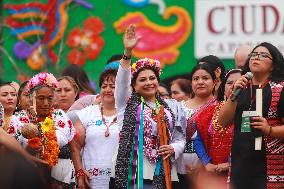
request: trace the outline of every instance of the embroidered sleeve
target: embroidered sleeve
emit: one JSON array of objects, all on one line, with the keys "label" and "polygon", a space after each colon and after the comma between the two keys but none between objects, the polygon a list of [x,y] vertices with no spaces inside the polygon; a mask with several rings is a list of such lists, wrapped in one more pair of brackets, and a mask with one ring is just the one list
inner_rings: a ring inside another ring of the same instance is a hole
[{"label": "embroidered sleeve", "polygon": [[74,136],[76,131],[71,121],[65,113],[64,111],[57,109],[59,110],[54,110],[53,114],[54,124],[56,131],[57,141],[59,145],[60,148],[67,144],[72,140]]},{"label": "embroidered sleeve", "polygon": [[127,102],[131,94],[130,81],[131,83],[131,72],[130,68],[126,69],[125,69],[120,66],[119,67],[116,78],[115,85],[115,97],[116,107],[120,112],[120,109],[125,109]]},{"label": "embroidered sleeve", "polygon": [[9,134],[15,137],[20,143],[24,148],[26,148],[28,143],[28,140],[23,137],[21,133],[21,129],[24,123],[29,123],[29,120],[27,116],[23,111],[12,116],[10,122],[7,132]]},{"label": "embroidered sleeve", "polygon": [[170,160],[174,161],[183,153],[186,141],[185,134],[186,122],[186,118],[184,112],[181,107],[180,103],[174,100],[167,100],[166,102],[171,109],[174,115],[174,123],[175,123],[173,131],[172,141],[170,145],[174,148],[175,156],[175,157]]}]

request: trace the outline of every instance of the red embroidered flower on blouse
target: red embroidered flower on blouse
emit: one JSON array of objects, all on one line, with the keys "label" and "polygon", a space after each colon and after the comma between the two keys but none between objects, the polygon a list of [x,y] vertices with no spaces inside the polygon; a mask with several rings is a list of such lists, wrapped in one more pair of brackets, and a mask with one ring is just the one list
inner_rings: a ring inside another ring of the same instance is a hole
[{"label": "red embroidered flower on blouse", "polygon": [[20,117],[19,120],[23,123],[29,123],[29,119],[25,117]]},{"label": "red embroidered flower on blouse", "polygon": [[70,127],[71,129],[73,125],[71,120],[68,120],[69,129]]},{"label": "red embroidered flower on blouse", "polygon": [[15,130],[14,126],[11,126],[7,129],[7,133],[12,135],[15,134]]},{"label": "red embroidered flower on blouse", "polygon": [[66,127],[65,126],[64,122],[60,120],[57,122],[57,125],[62,128]]},{"label": "red embroidered flower on blouse", "polygon": [[90,17],[84,21],[83,28],[82,30],[80,27],[75,27],[69,34],[67,38],[67,45],[73,49],[69,52],[68,57],[68,62],[72,64],[84,65],[87,59],[88,60],[93,60],[97,58],[101,51],[104,46],[104,40],[100,35],[104,28],[104,24],[103,23],[99,18],[95,17]]}]

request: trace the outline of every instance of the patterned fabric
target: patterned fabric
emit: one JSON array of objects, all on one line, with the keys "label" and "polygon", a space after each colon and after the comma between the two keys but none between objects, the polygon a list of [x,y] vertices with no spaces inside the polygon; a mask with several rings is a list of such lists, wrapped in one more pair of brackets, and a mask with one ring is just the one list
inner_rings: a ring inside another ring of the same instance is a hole
[{"label": "patterned fabric", "polygon": [[[65,159],[69,159],[67,157],[68,155],[70,159],[70,154],[69,150],[66,145],[72,140],[74,136],[76,131],[71,121],[63,111],[63,110],[58,109],[54,109],[51,114],[54,122],[55,131],[57,139],[57,142],[60,148],[60,152],[63,147],[62,153],[61,151],[58,157],[62,156],[64,160]],[[7,132],[12,135],[20,142],[22,146],[26,148],[28,144],[28,140],[22,136],[21,129],[24,125],[24,124],[29,123],[31,122],[31,118],[25,110],[21,110],[23,111],[17,112],[12,116],[9,127]],[[62,175],[62,169],[57,169],[56,166],[51,169],[57,173],[58,173],[57,175]],[[72,183],[74,179],[70,173],[70,179],[69,177],[70,182],[68,184],[74,185]],[[53,178],[58,181],[62,182],[61,178]],[[63,178],[68,180],[66,175],[63,175],[67,178]],[[39,126],[42,123],[38,123]],[[58,172],[56,171],[60,171],[60,174]]]},{"label": "patterned fabric", "polygon": [[217,103],[219,104],[209,106],[209,107],[200,112],[196,120],[197,130],[200,135],[207,153],[211,158],[211,163],[216,164],[224,163],[228,162],[228,160],[231,148],[232,140],[233,129],[234,127],[233,125],[229,125],[229,126],[224,128],[218,124],[218,118],[219,112],[224,103]]},{"label": "patterned fabric", "polygon": [[[284,158],[284,139],[279,139],[268,137],[264,138],[266,146],[267,162],[267,189],[284,188],[284,170],[283,166]],[[284,83],[284,82],[280,83],[275,83],[271,82],[270,84],[272,92],[272,98],[268,113],[268,122],[270,126],[275,127],[282,125],[280,118],[279,120],[278,111],[278,106],[280,98],[280,95],[283,89]]]},{"label": "patterned fabric", "polygon": [[[141,97],[137,94],[132,94],[127,104],[124,115],[123,128],[122,126],[121,136],[119,144],[119,148],[117,158],[115,170],[115,184],[118,189],[122,189],[127,188],[128,174],[128,170],[130,162],[130,156],[132,148],[133,142],[133,136],[135,131],[136,123],[137,108],[141,102]],[[156,189],[160,189],[165,188],[165,183],[164,176],[162,175],[156,175],[158,176],[154,176],[154,178],[153,183]],[[157,99],[161,105],[162,105],[171,112],[173,119],[173,115],[167,104],[159,97],[157,97]],[[169,125],[169,120],[165,115],[166,119],[167,125]]]},{"label": "patterned fabric", "polygon": [[[113,157],[118,147],[119,139],[119,128],[117,122],[109,127],[109,136],[106,138],[105,134],[107,127],[103,122],[102,119],[101,109],[100,105],[93,105],[85,108],[77,112],[77,115],[85,129],[85,143],[81,151],[81,156],[83,168],[90,173],[90,182],[91,188],[99,189],[100,188],[109,188],[109,183],[112,165]],[[117,115],[116,114],[111,116],[104,116],[105,122],[107,124],[111,123]]]},{"label": "patterned fabric", "polygon": [[185,147],[184,152],[185,153],[196,153],[195,149],[194,148],[194,140],[188,140]]},{"label": "patterned fabric", "polygon": [[[52,115],[56,132],[57,140],[58,143],[60,148],[64,146],[70,142],[73,138],[75,134],[75,129],[71,121],[63,111],[59,109],[57,109],[52,112]],[[26,148],[28,140],[23,137],[21,133],[21,128],[25,125],[23,124],[29,123],[31,122],[30,117],[25,110],[21,110],[23,111],[17,112],[12,116],[9,127],[7,132],[12,135]]]},{"label": "patterned fabric", "polygon": [[200,112],[207,108],[208,106],[216,102],[216,98],[213,98],[210,100],[205,104],[200,107],[196,110],[195,109],[195,113],[191,117],[187,119],[187,127],[186,132],[187,140],[191,139],[194,134],[196,131],[196,127],[194,123],[196,118],[197,118],[198,114],[197,112]]}]

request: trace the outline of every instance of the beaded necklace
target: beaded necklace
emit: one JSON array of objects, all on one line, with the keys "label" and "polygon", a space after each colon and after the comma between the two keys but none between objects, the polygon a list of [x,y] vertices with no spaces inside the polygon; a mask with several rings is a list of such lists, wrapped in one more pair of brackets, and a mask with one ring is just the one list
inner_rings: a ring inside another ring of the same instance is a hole
[{"label": "beaded necklace", "polygon": [[101,105],[101,115],[103,124],[105,125],[107,129],[106,129],[105,133],[105,137],[109,137],[110,133],[109,129],[110,127],[111,126],[115,123],[117,122],[117,116],[114,118],[112,122],[108,125],[106,122],[103,112],[103,105]]},{"label": "beaded necklace", "polygon": [[141,97],[141,101],[149,108],[152,110],[152,116],[153,118],[157,116],[154,115],[156,115],[160,112],[159,111],[161,105],[157,99],[155,99],[156,108],[153,108],[148,105],[143,97]]}]

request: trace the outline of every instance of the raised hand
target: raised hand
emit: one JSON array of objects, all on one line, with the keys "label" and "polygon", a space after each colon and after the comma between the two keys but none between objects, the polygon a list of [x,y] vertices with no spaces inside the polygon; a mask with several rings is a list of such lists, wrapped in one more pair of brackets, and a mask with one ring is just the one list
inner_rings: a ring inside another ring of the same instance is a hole
[{"label": "raised hand", "polygon": [[[123,42],[124,44],[125,51],[128,51],[126,52],[131,53],[132,49],[136,46],[138,42],[141,37],[142,36],[138,36],[136,32],[136,26],[134,24],[130,24],[132,25],[129,25],[124,34]],[[129,55],[128,53],[127,55]]]}]

